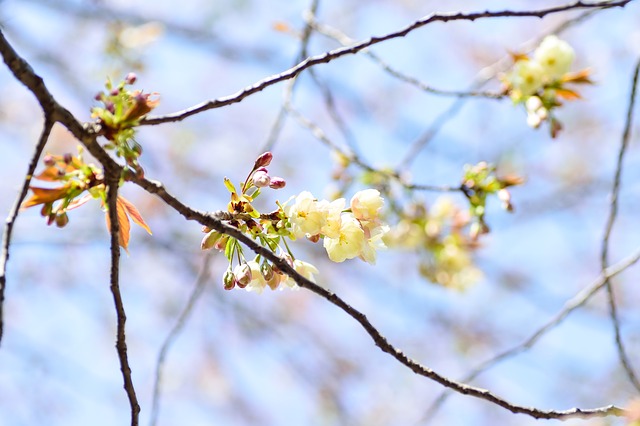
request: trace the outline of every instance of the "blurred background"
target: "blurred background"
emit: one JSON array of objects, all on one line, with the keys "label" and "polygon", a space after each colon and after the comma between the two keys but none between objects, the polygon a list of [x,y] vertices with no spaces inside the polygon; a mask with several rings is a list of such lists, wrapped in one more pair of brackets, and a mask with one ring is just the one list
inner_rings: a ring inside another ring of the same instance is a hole
[{"label": "blurred background", "polygon": [[[269,148],[275,155],[269,171],[288,180],[286,189],[265,192],[257,204],[267,210],[306,189],[321,199],[351,194],[380,182],[355,163],[343,169],[334,148],[353,153],[376,170],[397,170],[409,183],[459,186],[464,165],[486,161],[497,165],[499,173],[523,176],[527,183],[512,190],[514,213],[505,212],[496,198],[489,201],[486,221],[491,229],[469,253],[468,280],[458,289],[431,282],[419,271],[431,254],[420,248],[380,251],[375,267],[356,260],[334,265],[319,244],[297,240],[292,251],[321,270],[317,280],[363,312],[392,343],[413,359],[452,379],[462,378],[478,364],[522,342],[562,309],[565,302],[591,283],[600,273],[600,253],[635,61],[640,54],[640,5],[633,1],[623,9],[566,12],[543,18],[510,18],[430,24],[401,38],[378,44],[369,50],[396,71],[437,89],[463,92],[489,78],[480,90],[501,92],[500,72],[508,69],[510,52],[530,52],[545,34],[556,32],[576,50],[575,71],[589,67],[594,85],[579,87],[583,99],[564,104],[557,113],[565,128],[552,140],[547,128],[529,129],[525,111],[507,99],[461,98],[430,93],[392,74],[366,54],[346,56],[303,72],[294,84],[282,82],[230,106],[208,111],[177,123],[140,127],[136,139],[145,148],[141,161],[148,178],[162,181],[169,191],[191,207],[211,211],[225,209],[229,196],[221,180],[242,181],[258,155]],[[126,185],[121,193],[135,203],[153,231],[153,237],[134,226],[129,252],[121,260],[121,284],[127,315],[127,343],[143,424],[151,424],[156,363],[162,346],[195,290],[194,308],[166,351],[157,416],[157,425],[531,425],[537,421],[468,396],[454,395],[435,406],[443,387],[415,374],[379,350],[352,318],[309,291],[265,291],[262,295],[221,288],[227,261],[220,252],[200,252],[201,229],[134,185]],[[0,22],[9,41],[45,81],[57,100],[86,122],[107,76],[118,82],[131,70],[139,76],[135,87],[161,94],[156,116],[232,94],[268,76],[282,72],[306,57],[341,47],[334,34],[357,40],[387,34],[434,12],[539,9],[565,3],[556,1],[337,1],[167,0],[4,0],[0,2]],[[63,230],[48,226],[35,208],[21,212],[14,231],[5,298],[5,332],[0,353],[0,425],[128,425],[130,413],[115,349],[115,312],[109,288],[109,238],[98,202],[70,212],[70,224]],[[619,363],[604,291],[544,336],[535,346],[481,374],[473,382],[516,404],[558,410],[628,404],[637,394]],[[43,123],[36,99],[4,68],[0,74],[0,211],[9,214]],[[640,176],[637,119],[623,171],[619,213],[611,240],[610,258],[614,263],[637,249],[640,238],[638,219]],[[614,280],[623,336],[633,365],[640,368],[638,269],[630,268]],[[463,212],[469,207],[460,192],[407,191],[392,185],[387,204],[433,206],[446,197]],[[45,151],[57,154],[76,151],[77,141],[57,124]],[[624,425],[623,419],[567,420],[566,425]],[[306,43],[300,42],[309,15],[324,27],[311,30]],[[397,225],[398,215],[388,214],[389,225]]]}]

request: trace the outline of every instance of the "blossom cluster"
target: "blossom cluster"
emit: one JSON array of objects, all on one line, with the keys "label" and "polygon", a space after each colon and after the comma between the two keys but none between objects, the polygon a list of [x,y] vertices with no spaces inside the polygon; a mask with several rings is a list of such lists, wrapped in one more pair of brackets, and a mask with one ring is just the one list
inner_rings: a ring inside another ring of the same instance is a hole
[{"label": "blossom cluster", "polygon": [[[260,213],[253,204],[263,189],[282,189],[287,184],[282,178],[271,176],[267,168],[273,157],[269,151],[258,157],[246,179],[238,188],[227,178],[223,182],[232,196],[226,212],[219,212],[219,217],[249,236],[264,247],[276,254],[301,275],[313,282],[318,271],[316,267],[293,256],[286,241],[305,237],[315,243],[321,239],[330,259],[338,263],[358,257],[373,265],[376,260],[376,250],[386,247],[382,239],[389,227],[382,223],[380,215],[384,202],[379,191],[370,188],[354,194],[348,207],[343,197],[334,201],[318,200],[309,191],[304,191],[283,204],[277,203],[278,209],[266,214]],[[230,290],[236,287],[260,293],[265,288],[297,288],[295,281],[266,259],[259,255],[250,261],[245,258],[242,247],[235,238],[205,227],[206,234],[201,243],[202,250],[213,248],[224,252],[230,264],[223,278],[224,288]]]},{"label": "blossom cluster", "polygon": [[440,197],[428,208],[424,203],[415,201],[408,205],[402,213],[402,218],[384,238],[386,243],[391,247],[417,251],[419,255],[419,273],[430,282],[458,290],[465,289],[482,278],[482,273],[474,264],[472,254],[478,246],[476,239],[467,231],[472,224],[470,212],[457,207],[449,197]]},{"label": "blossom cluster", "polygon": [[101,128],[102,134],[109,142],[103,147],[108,150],[114,150],[116,156],[124,159],[129,167],[139,176],[143,176],[144,172],[138,160],[142,152],[142,147],[135,139],[135,128],[145,116],[159,104],[156,93],[146,94],[139,90],[128,90],[126,86],[132,85],[137,81],[137,77],[134,73],[130,73],[116,86],[108,79],[105,84],[105,90],[95,94],[95,100],[101,102],[103,106],[96,106],[91,109],[91,116],[96,119]]},{"label": "blossom cluster", "polygon": [[298,195],[292,205],[284,208],[291,225],[291,233],[294,238],[306,237],[312,241],[317,241],[322,237],[324,246],[330,259],[335,262],[341,262],[358,257],[371,264],[376,264],[376,250],[385,247],[382,237],[390,228],[380,221],[380,211],[384,203],[379,191],[374,189],[367,189],[356,193],[350,201],[350,208],[345,211],[346,199],[340,198],[331,202],[324,200],[317,200],[310,192],[305,191]]},{"label": "blossom cluster", "polygon": [[516,104],[524,104],[527,114],[527,122],[530,127],[537,128],[545,121],[549,121],[552,138],[555,137],[562,127],[559,121],[554,117],[553,110],[562,105],[560,99],[570,100],[579,99],[579,94],[565,85],[572,83],[590,83],[588,69],[575,73],[569,72],[575,57],[575,53],[572,47],[566,42],[553,35],[544,38],[531,57],[523,54],[514,55],[515,63],[511,71],[505,76],[504,81],[509,95]]}]

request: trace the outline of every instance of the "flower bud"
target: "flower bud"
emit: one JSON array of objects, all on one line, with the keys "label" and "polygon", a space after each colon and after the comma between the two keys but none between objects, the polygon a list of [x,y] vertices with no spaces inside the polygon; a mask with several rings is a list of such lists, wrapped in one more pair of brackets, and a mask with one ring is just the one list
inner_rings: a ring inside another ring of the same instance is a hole
[{"label": "flower bud", "polygon": [[269,187],[273,189],[280,189],[285,187],[286,186],[286,182],[283,178],[279,177],[271,177]]},{"label": "flower bud", "polygon": [[102,92],[98,92],[94,97],[95,100],[97,101],[101,101],[103,99],[104,95],[104,93]]},{"label": "flower bud", "polygon": [[259,188],[262,188],[270,185],[271,181],[271,177],[264,171],[258,171],[254,173],[252,180],[254,185]]},{"label": "flower bud", "polygon": [[117,96],[120,92],[121,91],[117,88],[115,88],[111,90],[109,94],[111,96]]},{"label": "flower bud", "polygon": [[506,189],[503,188],[497,192],[498,197],[502,203],[502,208],[510,212],[513,212],[514,208],[511,202],[511,196],[510,192]]},{"label": "flower bud", "polygon": [[115,107],[114,103],[109,101],[105,105],[106,110],[113,114],[115,113]]},{"label": "flower bud", "polygon": [[63,214],[57,214],[55,217],[55,222],[57,227],[61,228],[67,225],[69,221],[68,215],[65,213],[61,213]]},{"label": "flower bud", "polygon": [[50,215],[52,210],[52,203],[44,203],[41,209],[41,213],[40,211],[41,216],[46,217]]},{"label": "flower bud", "polygon": [[229,237],[226,235],[224,235],[216,241],[213,247],[214,248],[220,251],[224,251],[227,244]]},{"label": "flower bud", "polygon": [[65,163],[67,164],[71,164],[73,160],[73,158],[72,154],[68,153],[66,153],[63,158]]},{"label": "flower bud", "polygon": [[210,249],[215,246],[215,245],[222,235],[218,232],[214,231],[211,231],[206,234],[201,243],[201,250],[206,250]]},{"label": "flower bud", "polygon": [[56,163],[56,162],[53,156],[49,154],[48,154],[44,156],[43,161],[44,165],[48,167],[54,166]]},{"label": "flower bud", "polygon": [[266,281],[268,281],[272,279],[274,275],[274,273],[273,269],[269,263],[266,262],[261,265],[260,270],[263,277]]},{"label": "flower bud", "polygon": [[131,85],[135,83],[137,79],[137,75],[135,73],[131,72],[127,74],[127,75],[125,78],[125,83]]},{"label": "flower bud", "polygon": [[236,283],[240,288],[244,288],[251,282],[252,278],[252,272],[250,267],[247,263],[243,263],[239,265],[234,269],[234,274],[236,277]]},{"label": "flower bud", "polygon": [[266,152],[259,156],[254,165],[254,169],[256,169],[260,167],[265,167],[269,165],[271,163],[273,156],[271,152]]},{"label": "flower bud", "polygon": [[224,290],[232,290],[235,286],[236,279],[234,274],[233,273],[229,268],[225,273],[223,279]]}]

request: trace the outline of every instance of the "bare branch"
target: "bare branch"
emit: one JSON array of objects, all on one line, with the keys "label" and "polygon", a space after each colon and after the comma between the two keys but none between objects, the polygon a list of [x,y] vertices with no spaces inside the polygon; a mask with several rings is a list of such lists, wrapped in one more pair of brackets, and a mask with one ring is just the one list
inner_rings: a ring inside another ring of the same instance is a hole
[{"label": "bare branch", "polygon": [[[496,355],[480,364],[461,380],[466,383],[470,382],[476,378],[482,373],[490,369],[496,365],[521,353],[533,347],[543,336],[561,323],[575,310],[583,306],[606,285],[609,280],[635,264],[640,260],[640,247],[634,253],[602,271],[598,277],[589,285],[565,303],[562,309],[553,317],[521,343]],[[424,420],[431,419],[435,413],[446,400],[450,393],[445,391],[433,402],[423,417]]]},{"label": "bare branch", "polygon": [[[287,112],[285,106],[282,105],[270,130],[268,138],[261,151],[271,151],[279,137],[281,131],[287,117]],[[312,33],[312,27],[307,23],[306,23],[301,36],[300,45],[300,50],[295,60],[294,65],[303,59],[308,55],[308,47]],[[285,88],[283,94],[284,104],[289,103],[292,97],[297,80],[298,79],[292,78]],[[309,9],[307,13],[314,16],[319,6],[319,0],[312,0]]]},{"label": "bare branch", "polygon": [[117,332],[116,347],[124,383],[124,388],[128,397],[131,409],[131,426],[137,426],[140,409],[131,375],[131,370],[128,359],[125,330],[126,315],[119,285],[119,268],[120,250],[119,239],[120,227],[117,209],[119,174],[111,173],[107,177],[107,197],[108,213],[110,228],[110,246],[111,260],[110,287],[113,297],[116,310],[117,324]]},{"label": "bare branch", "polygon": [[605,8],[622,7],[633,0],[622,0],[614,2],[607,1],[591,3],[580,1],[566,5],[533,11],[516,11],[506,10],[493,12],[489,11],[470,13],[454,13],[430,14],[397,31],[380,36],[375,36],[350,46],[336,49],[319,55],[311,56],[297,65],[281,73],[263,79],[231,95],[213,100],[207,101],[181,111],[162,116],[150,117],[142,121],[141,124],[154,125],[170,122],[177,122],[204,111],[221,107],[239,102],[251,95],[259,92],[272,85],[292,78],[308,68],[323,63],[327,63],[343,56],[355,54],[373,45],[396,38],[400,38],[419,28],[434,22],[469,21],[474,21],[478,19],[510,17],[537,17],[542,18],[548,15],[573,10],[589,8],[603,9]]},{"label": "bare branch", "polygon": [[[618,201],[621,184],[622,171],[624,159],[631,135],[631,130],[638,78],[640,67],[640,58],[635,67],[633,75],[629,102],[621,144],[618,154],[617,164],[614,175],[613,187],[611,191],[609,213],[605,227],[601,250],[601,267],[604,271],[608,264],[609,249],[610,239],[618,212]],[[612,285],[608,278],[606,284],[608,299],[610,317],[614,329],[616,346],[620,361],[630,381],[637,390],[640,391],[640,383],[632,367],[624,346],[620,329],[620,325],[614,293]]]},{"label": "bare branch", "polygon": [[[386,72],[399,80],[414,86],[425,92],[437,95],[448,96],[462,98],[473,97],[495,99],[501,99],[507,95],[502,93],[467,91],[454,91],[438,89],[427,84],[414,77],[408,75],[393,67],[372,51],[364,49],[363,53],[382,68]],[[344,46],[348,46],[353,44],[357,41],[352,39],[339,30],[328,25],[317,22],[313,17],[309,17],[307,20],[314,29],[320,33],[337,41]]]},{"label": "bare branch", "polygon": [[3,311],[5,287],[6,287],[6,277],[7,265],[9,258],[9,250],[13,228],[19,212],[22,203],[27,194],[31,180],[37,166],[39,158],[48,140],[54,123],[49,116],[45,116],[45,122],[39,139],[32,154],[21,190],[16,198],[7,218],[5,224],[2,242],[2,251],[0,254],[0,344],[2,340],[4,330]]},{"label": "bare branch", "polygon": [[95,142],[100,130],[91,125],[87,125],[83,126],[68,110],[60,105],[53,97],[47,88],[42,78],[36,74],[30,65],[21,57],[17,53],[10,44],[6,38],[4,32],[0,30],[0,52],[6,65],[11,71],[16,79],[22,83],[33,93],[45,114],[53,121],[62,123],[73,135],[85,145],[94,157],[104,165],[115,164],[104,150]]},{"label": "bare branch", "polygon": [[206,253],[200,272],[197,277],[195,285],[188,299],[186,304],[175,323],[163,342],[159,351],[156,363],[152,402],[151,417],[149,424],[151,426],[156,426],[160,408],[160,398],[162,375],[162,370],[166,357],[171,346],[184,327],[190,316],[197,301],[200,297],[205,287],[209,273],[209,267],[212,256]]},{"label": "bare branch", "polygon": [[344,156],[351,162],[357,165],[368,172],[380,173],[396,181],[406,189],[440,192],[463,192],[461,186],[443,186],[420,184],[415,184],[407,182],[400,174],[394,172],[380,171],[367,163],[355,153],[346,152],[332,141],[319,126],[306,117],[299,111],[295,109],[289,104],[285,104],[286,109],[298,122],[302,126],[311,131],[312,135],[326,146]]}]

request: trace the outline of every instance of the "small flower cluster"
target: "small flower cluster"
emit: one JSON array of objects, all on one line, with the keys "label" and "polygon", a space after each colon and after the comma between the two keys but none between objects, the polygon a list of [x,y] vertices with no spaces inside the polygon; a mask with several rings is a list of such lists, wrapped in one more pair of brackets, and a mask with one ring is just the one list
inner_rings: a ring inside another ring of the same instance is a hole
[{"label": "small flower cluster", "polygon": [[[270,175],[267,169],[272,159],[272,154],[268,152],[257,158],[252,169],[238,191],[229,179],[225,178],[225,185],[231,195],[227,210],[218,214],[220,218],[250,236],[264,247],[276,253],[296,271],[313,282],[318,271],[313,265],[295,258],[287,245],[287,239],[293,240],[305,237],[314,243],[323,238],[325,248],[330,259],[339,262],[358,257],[372,264],[376,262],[376,250],[385,247],[382,238],[389,228],[380,221],[380,211],[384,202],[378,191],[371,189],[358,192],[352,198],[348,210],[344,198],[333,201],[318,200],[306,190],[284,204],[276,203],[279,209],[267,214],[261,214],[253,204],[263,188],[280,189],[286,185],[284,179]],[[201,243],[202,250],[213,248],[224,252],[229,262],[229,267],[223,278],[224,288],[230,290],[237,287],[252,291],[260,292],[267,286],[273,290],[284,287],[297,288],[295,281],[279,270],[277,266],[258,255],[254,260],[246,260],[242,247],[236,239],[205,227],[206,234]]]},{"label": "small flower cluster", "polygon": [[135,73],[130,73],[115,88],[110,80],[105,83],[107,92],[100,92],[95,96],[95,100],[102,102],[104,106],[91,108],[92,118],[96,118],[102,129],[103,134],[110,142],[104,148],[115,150],[116,156],[124,158],[127,164],[139,175],[143,175],[143,170],[138,161],[142,151],[141,145],[134,140],[135,132],[134,127],[138,125],[141,119],[158,105],[159,100],[151,98],[156,94],[144,94],[141,90],[128,91],[125,86],[134,84],[137,79]]},{"label": "small flower cluster", "polygon": [[[77,157],[69,153],[62,155],[46,154],[43,159],[45,169],[33,178],[44,182],[62,183],[61,187],[47,188],[30,186],[33,195],[22,204],[23,209],[42,204],[41,215],[47,218],[47,224],[50,225],[55,222],[57,227],[65,227],[69,221],[67,212],[81,206],[93,198],[99,200],[104,210],[107,211],[107,188],[104,181],[103,173],[96,165],[85,163],[82,157],[83,148],[79,145]],[[151,234],[150,229],[134,205],[123,197],[117,196],[117,214],[120,227],[119,240],[122,247],[126,250],[128,246],[129,236],[129,218]],[[107,226],[109,229],[109,217],[107,213]]]},{"label": "small flower cluster", "polygon": [[470,213],[475,220],[471,226],[471,237],[476,240],[479,235],[489,232],[489,228],[485,221],[486,202],[489,195],[496,194],[502,203],[502,207],[509,212],[513,212],[513,206],[511,202],[511,195],[507,188],[521,184],[525,181],[517,176],[510,176],[498,177],[496,174],[496,167],[485,162],[481,162],[475,165],[465,165],[461,188],[470,203]]},{"label": "small flower cluster", "polygon": [[[295,290],[299,288],[295,281],[290,277],[280,271],[277,267],[266,262],[259,263],[259,258],[255,258],[258,259],[238,264],[233,270],[228,269],[223,279],[225,289],[230,290],[236,285],[240,288],[244,288],[248,291],[260,294],[267,286],[272,290],[285,287]],[[306,262],[296,259],[295,261],[289,254],[282,254],[281,257],[298,273],[313,282],[315,282],[315,274],[319,273],[316,267]]]},{"label": "small flower cluster", "polygon": [[295,198],[295,202],[285,210],[291,224],[291,230],[294,237],[299,238],[305,236],[312,241],[316,242],[322,237],[324,246],[330,259],[335,262],[341,262],[358,257],[371,264],[375,264],[376,258],[376,250],[385,248],[382,238],[390,228],[380,222],[380,210],[384,203],[379,191],[374,189],[368,189],[355,193],[350,202],[350,209],[345,210],[346,200],[341,198],[331,202],[324,200],[317,200],[311,193],[304,191]]},{"label": "small flower cluster", "polygon": [[[65,227],[69,221],[67,212],[83,204],[94,196],[99,198],[104,192],[104,178],[100,169],[93,164],[85,164],[82,158],[82,147],[78,147],[79,154],[75,157],[71,154],[59,155],[46,154],[43,159],[45,169],[33,179],[49,182],[61,183],[63,185],[55,188],[46,188],[30,186],[33,195],[23,203],[22,207],[27,208],[42,204],[41,215],[47,218],[47,224],[50,225],[55,222],[57,227]],[[80,198],[85,191],[89,192]]]},{"label": "small flower cluster", "polygon": [[385,242],[391,247],[417,250],[420,256],[419,267],[419,273],[429,281],[446,287],[460,290],[464,289],[478,281],[482,276],[482,272],[474,265],[472,256],[473,252],[478,246],[476,241],[467,230],[471,222],[471,216],[468,212],[456,207],[449,197],[439,197],[429,209],[422,202],[412,202],[401,214],[402,218],[397,226],[393,227],[385,238]]},{"label": "small flower cluster", "polygon": [[527,112],[527,122],[530,127],[537,128],[545,121],[549,121],[551,136],[555,137],[562,128],[561,123],[554,117],[553,110],[562,105],[560,99],[571,100],[580,99],[579,93],[565,86],[569,84],[579,84],[590,83],[588,69],[575,73],[569,72],[575,56],[573,48],[566,42],[553,35],[546,37],[536,49],[532,58],[523,54],[514,55],[515,63],[512,70],[504,78],[507,92],[515,104],[524,104]]}]

